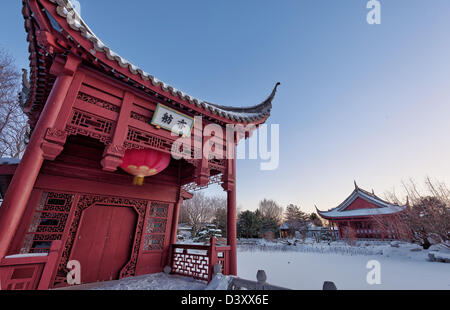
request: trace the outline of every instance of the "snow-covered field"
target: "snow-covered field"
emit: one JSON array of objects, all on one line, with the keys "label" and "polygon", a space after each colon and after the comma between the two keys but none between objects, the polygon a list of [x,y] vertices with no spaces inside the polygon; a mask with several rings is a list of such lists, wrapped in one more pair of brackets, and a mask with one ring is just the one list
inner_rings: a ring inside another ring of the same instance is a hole
[{"label": "snow-covered field", "polygon": [[[254,280],[258,269],[262,269],[266,271],[268,283],[292,289],[310,290],[321,289],[324,281],[333,281],[339,289],[355,289],[359,290],[386,289],[408,290],[413,289],[445,289],[450,290],[450,265],[444,263],[420,261],[401,258],[394,258],[374,256],[352,256],[336,254],[327,254],[296,252],[277,252],[247,251],[238,253],[238,277]],[[381,268],[381,285],[369,285],[366,280],[367,273],[371,270],[366,268],[366,264],[373,259],[379,260]]]}]

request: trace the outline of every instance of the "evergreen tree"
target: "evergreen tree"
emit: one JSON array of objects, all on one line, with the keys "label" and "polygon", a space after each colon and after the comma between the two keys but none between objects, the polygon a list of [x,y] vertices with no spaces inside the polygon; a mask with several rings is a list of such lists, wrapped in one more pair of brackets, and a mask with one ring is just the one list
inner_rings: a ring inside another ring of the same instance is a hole
[{"label": "evergreen tree", "polygon": [[304,230],[309,220],[309,217],[305,212],[301,211],[299,207],[295,205],[291,204],[289,204],[286,209],[285,214],[285,219],[287,224],[288,224],[290,232],[292,235],[296,231]]},{"label": "evergreen tree", "polygon": [[260,214],[258,211],[254,212],[250,211],[246,210],[248,211],[241,212],[239,215],[238,226],[237,225],[238,235],[240,237],[249,238],[253,238],[258,237],[258,233],[260,232],[261,226],[261,219]]},{"label": "evergreen tree", "polygon": [[221,207],[216,209],[213,222],[217,227],[217,228],[221,230],[223,235],[226,236],[227,230],[227,210],[225,207]]}]

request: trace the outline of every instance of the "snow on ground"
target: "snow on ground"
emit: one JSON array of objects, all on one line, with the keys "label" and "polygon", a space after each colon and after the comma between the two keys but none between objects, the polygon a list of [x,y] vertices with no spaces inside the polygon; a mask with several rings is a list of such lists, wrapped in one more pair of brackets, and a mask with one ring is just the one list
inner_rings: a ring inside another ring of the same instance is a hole
[{"label": "snow on ground", "polygon": [[[242,240],[238,252],[238,277],[255,280],[257,270],[262,269],[266,271],[268,283],[292,289],[300,289],[305,290],[322,289],[323,281],[333,281],[339,289],[354,289],[358,290],[389,289],[403,290],[416,289],[450,289],[450,264],[428,261],[428,251],[423,251],[415,245],[402,243],[393,247],[387,242],[370,242],[351,247],[342,242],[312,244],[285,245],[278,243],[259,241],[252,245]],[[380,262],[381,272],[381,284],[368,285],[366,278],[368,273],[371,269],[365,268],[370,260],[376,260]]]},{"label": "snow on ground", "polygon": [[190,277],[186,277],[175,275],[169,275],[165,273],[155,273],[157,274],[152,274],[126,278],[120,280],[97,283],[93,283],[65,288],[71,290],[226,290],[232,278],[230,277],[219,274],[208,284],[204,281],[196,280]]},{"label": "snow on ground", "polygon": [[206,289],[207,285],[204,281],[199,281],[192,278],[173,275],[169,275],[164,273],[159,273],[155,274],[145,275],[127,278],[115,281],[110,281],[101,283],[89,284],[79,289],[102,290],[202,290]]}]

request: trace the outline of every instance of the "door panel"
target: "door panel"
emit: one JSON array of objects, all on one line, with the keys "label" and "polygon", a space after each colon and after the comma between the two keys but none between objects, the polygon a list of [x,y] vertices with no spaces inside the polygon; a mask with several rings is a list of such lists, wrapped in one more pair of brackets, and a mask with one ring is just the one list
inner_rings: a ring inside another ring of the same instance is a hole
[{"label": "door panel", "polygon": [[108,234],[106,238],[105,245],[99,271],[99,279],[108,280],[118,279],[121,270],[129,260],[134,239],[134,234],[137,221],[137,214],[132,208],[122,207],[109,207],[112,211]]},{"label": "door panel", "polygon": [[83,212],[78,230],[77,238],[70,259],[74,259],[79,261],[81,266],[81,279],[82,283],[88,283],[92,282],[118,279],[120,271],[127,262],[130,256],[133,243],[132,237],[134,233],[137,220],[137,214],[132,208],[122,207],[116,207],[104,205],[97,205],[89,208]]}]

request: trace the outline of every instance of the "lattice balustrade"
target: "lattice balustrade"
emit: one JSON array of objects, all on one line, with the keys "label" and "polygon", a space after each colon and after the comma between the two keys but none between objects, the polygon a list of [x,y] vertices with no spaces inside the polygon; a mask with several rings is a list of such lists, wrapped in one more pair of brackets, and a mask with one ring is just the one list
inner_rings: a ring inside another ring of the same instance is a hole
[{"label": "lattice balustrade", "polygon": [[43,254],[27,256],[15,255],[6,257],[0,260],[0,275],[3,275],[0,279],[0,285],[3,290],[46,290],[50,288],[51,277],[57,264],[57,261],[62,243],[61,241],[53,241],[48,254],[47,255]]},{"label": "lattice balustrade", "polygon": [[229,275],[229,260],[230,246],[216,246],[216,242],[214,238],[211,238],[210,245],[195,245],[173,244],[172,247],[172,258],[171,271],[172,273],[191,277],[202,280],[210,281],[212,278],[214,264],[221,264],[222,274]]},{"label": "lattice balustrade", "polygon": [[172,273],[192,277],[196,279],[204,280],[209,281],[209,260],[208,253],[207,249],[192,249],[179,247],[174,249],[172,259]]},{"label": "lattice balustrade", "polygon": [[217,261],[221,266],[222,267],[221,269],[223,274],[229,274],[229,257],[230,247],[228,246],[224,246],[226,247],[219,247],[215,248],[217,249],[216,256],[217,254]]}]

